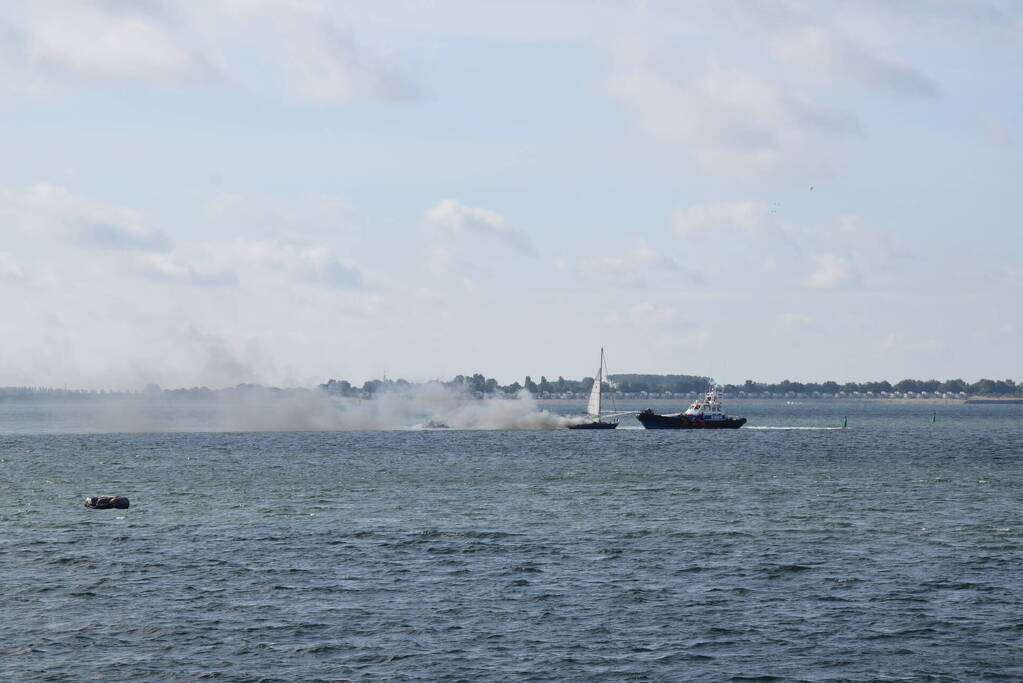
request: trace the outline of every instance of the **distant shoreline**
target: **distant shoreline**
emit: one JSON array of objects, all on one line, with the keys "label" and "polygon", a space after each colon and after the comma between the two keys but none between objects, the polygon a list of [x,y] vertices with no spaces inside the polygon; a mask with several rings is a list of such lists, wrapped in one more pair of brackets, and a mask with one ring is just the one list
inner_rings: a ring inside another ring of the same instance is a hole
[{"label": "distant shoreline", "polygon": [[[250,385],[224,389],[188,389],[145,391],[86,391],[0,387],[0,403],[11,401],[43,401],[50,400],[75,402],[97,400],[166,400],[175,401],[267,398],[306,397],[321,395],[348,401],[370,401],[375,397],[371,394],[338,395],[316,389],[298,388],[279,388]],[[958,405],[962,404],[1023,406],[1023,398],[1008,396],[967,396],[947,397],[925,396],[741,396],[725,393],[722,398],[727,402],[773,402],[793,404],[832,403],[885,403],[895,405]],[[655,395],[646,396],[613,396],[615,401],[632,404],[655,403],[689,404],[698,394]],[[519,394],[496,393],[486,394],[470,392],[456,392],[452,397],[470,401],[499,400],[515,400]],[[564,404],[586,404],[587,396],[577,394],[573,396],[544,396],[532,394],[531,398],[539,403]],[[414,385],[395,390],[395,396],[414,391]],[[376,395],[384,395],[391,392],[384,390]]]},{"label": "distant shoreline", "polygon": [[[902,405],[918,404],[923,405],[968,404],[986,404],[1023,405],[1023,399],[1011,398],[938,398],[866,397],[818,398],[810,397],[794,398],[777,397],[757,398],[743,397],[726,397],[725,401],[732,402],[759,401],[784,402],[794,404],[811,403],[836,403],[859,402],[884,403]],[[686,398],[672,398],[654,397],[652,398],[616,398],[617,401],[633,403],[642,402],[686,402],[690,400]],[[580,398],[544,398],[536,400],[543,402],[585,403],[586,399]]]},{"label": "distant shoreline", "polygon": [[1023,399],[1015,398],[988,398],[979,397],[975,398],[971,398],[965,399],[964,403],[983,404],[1016,404],[1023,405]]}]

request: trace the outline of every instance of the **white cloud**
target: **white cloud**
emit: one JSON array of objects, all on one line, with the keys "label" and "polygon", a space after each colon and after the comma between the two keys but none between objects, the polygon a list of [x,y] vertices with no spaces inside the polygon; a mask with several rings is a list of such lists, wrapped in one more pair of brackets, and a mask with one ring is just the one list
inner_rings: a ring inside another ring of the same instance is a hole
[{"label": "white cloud", "polygon": [[425,213],[426,222],[438,232],[454,235],[476,235],[495,240],[524,253],[534,253],[534,247],[528,234],[521,230],[510,226],[504,216],[496,212],[481,208],[464,205],[455,200],[448,199],[439,202]]},{"label": "white cloud", "polygon": [[[125,264],[128,269],[152,281],[206,287],[238,285],[240,271],[248,268],[251,281],[261,283],[259,272],[284,274],[290,281],[310,283],[333,289],[361,289],[365,285],[361,269],[336,256],[328,245],[276,240],[241,240],[233,242],[194,242],[175,245],[141,213],[125,207],[107,205],[50,184],[41,183],[20,191],[0,190],[0,220],[30,237],[44,237],[75,246],[83,246],[134,255]],[[278,216],[285,233],[293,231],[292,220],[287,216]],[[92,268],[107,268],[97,261]]]},{"label": "white cloud", "polygon": [[234,272],[230,270],[199,267],[183,262],[179,257],[169,254],[151,254],[144,257],[142,264],[143,275],[156,281],[199,286],[228,286],[237,284],[237,278]]},{"label": "white cloud", "polygon": [[673,255],[652,249],[642,240],[639,245],[631,249],[622,251],[620,256],[606,256],[573,260],[560,257],[554,261],[555,268],[560,271],[570,273],[577,277],[600,280],[611,278],[618,282],[636,285],[643,284],[648,277],[659,275],[677,275],[693,283],[702,282],[703,278],[700,273],[684,265]]},{"label": "white cloud", "polygon": [[301,280],[329,287],[341,289],[358,289],[364,286],[362,272],[355,266],[344,262],[335,256],[329,247],[323,245],[305,246],[275,242],[257,241],[253,242],[236,242],[223,248],[225,252],[222,257],[238,262],[284,273]]},{"label": "white cloud", "polygon": [[0,251],[0,280],[9,279],[7,280],[21,279],[24,275],[22,268],[12,254],[4,251]]},{"label": "white cloud", "polygon": [[750,201],[737,201],[735,202],[714,202],[697,204],[675,211],[672,220],[673,231],[682,236],[712,234],[716,231],[729,230],[736,228],[749,232],[755,232],[763,225],[769,211],[766,205]]},{"label": "white cloud", "polygon": [[351,31],[338,28],[323,20],[292,33],[282,43],[289,46],[283,61],[288,87],[300,96],[316,101],[348,101],[361,98],[388,100],[406,99],[412,95],[412,88],[397,68],[384,65],[357,48]]},{"label": "white cloud", "polygon": [[[414,90],[405,75],[404,61],[357,44],[354,26],[341,8],[317,2],[209,2],[178,5],[171,3],[44,0],[25,4],[0,19],[0,54],[8,73],[8,86],[18,79],[29,89],[103,80],[110,81],[212,85],[250,92],[282,94],[320,102],[347,102],[358,99],[408,99]],[[389,51],[394,43],[384,43]]]},{"label": "white cloud", "polygon": [[995,115],[991,115],[984,118],[982,122],[984,137],[990,146],[996,149],[1005,150],[1012,149],[1015,145],[1015,140],[1006,121],[1003,117]]},{"label": "white cloud", "polygon": [[788,327],[798,332],[819,332],[820,330],[812,317],[802,314],[789,312],[778,315],[779,320]]},{"label": "white cloud", "polygon": [[635,263],[642,266],[673,272],[681,272],[685,270],[681,263],[674,256],[650,248],[644,241],[638,246],[628,252],[630,259]]},{"label": "white cloud", "polygon": [[264,240],[237,240],[229,242],[197,242],[182,244],[172,253],[147,254],[137,260],[138,270],[146,278],[158,282],[206,287],[233,286],[243,284],[250,288],[260,289],[298,283],[314,284],[328,289],[351,290],[363,289],[365,285],[363,274],[359,268],[337,257],[328,246]]},{"label": "white cloud", "polygon": [[937,96],[937,86],[920,71],[897,60],[877,57],[822,27],[810,26],[802,29],[796,36],[775,41],[775,54],[778,59],[805,70],[815,72],[832,82],[836,79],[849,80],[864,88],[886,91],[892,94],[917,97],[933,98]]},{"label": "white cloud", "polygon": [[880,347],[886,351],[901,352],[931,352],[944,350],[947,347],[944,341],[934,338],[922,338],[918,336],[906,337],[908,336],[895,332],[891,332],[880,342]]},{"label": "white cloud", "polygon": [[153,227],[141,213],[124,207],[105,205],[62,188],[41,182],[21,192],[0,189],[0,219],[24,232],[41,234],[95,248],[124,251],[166,251],[172,246],[169,238],[161,231]]},{"label": "white cloud", "polygon": [[891,275],[895,263],[905,256],[896,238],[891,234],[874,228],[853,215],[838,216],[817,225],[801,225],[778,219],[775,207],[752,201],[700,203],[674,211],[671,225],[678,236],[691,240],[701,236],[733,241],[737,232],[742,234],[743,249],[733,253],[733,265],[743,272],[756,273],[773,281],[795,282],[792,275],[809,270],[810,274],[802,278],[800,284],[819,289],[866,285],[879,286],[886,275]]},{"label": "white cloud", "polygon": [[479,276],[481,272],[480,265],[462,257],[454,250],[446,246],[432,246],[425,251],[425,263],[429,271],[435,275],[464,275]]},{"label": "white cloud", "polygon": [[[856,91],[932,100],[938,96],[938,85],[919,67],[903,59],[888,46],[895,45],[919,59],[919,51],[903,33],[891,34],[892,14],[914,15],[916,10],[881,8],[865,3],[822,9],[810,4],[718,3],[711,8],[658,9],[632,27],[636,35],[624,40],[627,30],[603,38],[611,66],[606,89],[655,139],[676,145],[675,150],[704,168],[724,173],[752,173],[781,172],[790,175],[831,173],[850,142],[858,142],[871,122],[887,125]],[[715,42],[728,42],[729,48],[721,50]],[[932,8],[922,14],[941,14]],[[683,11],[691,16],[681,22]]]},{"label": "white cloud", "polygon": [[303,194],[285,204],[254,195],[235,192],[217,192],[206,201],[202,207],[203,217],[213,229],[221,230],[225,229],[250,234],[255,231],[285,239],[297,237],[311,232],[338,235],[345,232],[348,238],[354,237],[351,229],[356,218],[351,208],[335,196],[324,194]]},{"label": "white cloud", "polygon": [[859,275],[854,269],[848,258],[829,253],[814,256],[818,268],[808,277],[807,284],[813,288],[826,289],[832,289],[859,281]]},{"label": "white cloud", "polygon": [[15,52],[12,61],[36,73],[92,78],[182,80],[208,80],[216,76],[216,71],[195,46],[187,28],[168,14],[169,8],[145,3],[66,2],[57,0],[26,5],[17,23],[8,28],[8,51]]},{"label": "white cloud", "polygon": [[642,302],[632,306],[629,312],[630,319],[635,322],[650,324],[661,324],[669,322],[673,320],[675,312],[672,308],[664,306],[659,306],[649,302]]},{"label": "white cloud", "polygon": [[808,283],[815,287],[862,285],[880,286],[884,280],[892,274],[896,265],[908,257],[908,253],[894,234],[877,229],[854,215],[844,215],[837,218],[835,227],[823,230],[817,235],[805,230],[802,238],[809,243],[813,241],[824,255],[816,257],[817,269]]},{"label": "white cloud", "polygon": [[774,84],[761,75],[738,69],[709,68],[705,73],[686,76],[663,73],[647,65],[638,65],[616,71],[609,80],[609,91],[638,115],[645,128],[657,138],[682,145],[681,149],[692,154],[700,165],[722,171],[762,172],[780,169],[815,168],[821,165],[819,146],[829,140],[860,133],[860,123],[853,114],[822,105],[819,101],[800,99],[793,91]]},{"label": "white cloud", "polygon": [[1019,266],[1001,266],[995,268],[991,274],[994,282],[999,285],[1014,288],[1023,288],[1023,267]]}]

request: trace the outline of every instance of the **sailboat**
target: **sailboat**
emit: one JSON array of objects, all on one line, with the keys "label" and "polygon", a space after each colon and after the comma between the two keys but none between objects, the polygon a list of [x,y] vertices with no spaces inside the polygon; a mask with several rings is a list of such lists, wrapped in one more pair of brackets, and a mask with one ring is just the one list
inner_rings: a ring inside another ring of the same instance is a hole
[{"label": "sailboat", "polygon": [[607,375],[603,348],[601,348],[600,365],[594,379],[587,406],[587,417],[593,421],[570,425],[568,429],[615,429],[618,425],[617,420],[606,422],[601,420],[601,410],[603,397],[602,387],[604,379]]}]

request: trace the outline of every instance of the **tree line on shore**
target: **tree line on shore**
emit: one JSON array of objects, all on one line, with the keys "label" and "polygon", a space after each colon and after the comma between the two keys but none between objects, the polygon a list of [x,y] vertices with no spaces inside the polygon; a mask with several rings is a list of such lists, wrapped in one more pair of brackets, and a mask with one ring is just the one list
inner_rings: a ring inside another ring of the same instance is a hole
[{"label": "tree line on shore", "polygon": [[[799,394],[811,396],[906,394],[964,394],[978,396],[1023,397],[1023,386],[1010,379],[999,380],[983,379],[971,383],[962,379],[932,380],[905,379],[892,383],[886,380],[865,382],[794,382],[787,379],[773,384],[748,380],[741,384],[724,384],[721,390],[730,395]],[[526,375],[523,383],[515,382],[505,385],[480,373],[458,375],[450,381],[438,383],[448,388],[486,396],[501,395],[514,395],[524,389],[537,396],[558,396],[566,394],[586,394],[591,390],[594,379],[590,377],[572,380],[559,376],[555,381],[541,375],[539,382]],[[604,384],[605,389],[624,394],[702,393],[715,386],[713,379],[705,376],[685,375],[612,374]],[[318,387],[332,394],[346,396],[367,396],[386,390],[410,388],[413,384],[405,380],[371,380],[358,387],[345,380],[332,379]]]},{"label": "tree line on shore", "polygon": [[[983,379],[970,383],[962,379],[930,380],[903,379],[894,383],[887,381],[857,382],[796,382],[785,380],[773,384],[748,380],[741,384],[725,384],[720,387],[727,394],[734,396],[750,395],[859,396],[942,394],[1023,398],[1023,386],[1010,379],[999,380]],[[481,396],[514,396],[523,390],[540,397],[555,397],[587,394],[594,384],[592,376],[573,381],[560,376],[554,381],[542,375],[537,382],[527,375],[523,381],[502,385],[495,379],[476,373],[470,375],[458,375],[451,380],[430,382],[458,392]],[[134,395],[196,397],[256,391],[309,391],[309,389],[281,389],[252,384],[243,384],[225,389],[198,387],[167,390],[151,384],[143,391],[91,390],[38,387],[0,387],[0,399],[55,397],[82,398],[100,395],[121,396]],[[716,385],[711,377],[691,375],[614,374],[604,384],[605,390],[627,395],[703,393]],[[331,395],[350,397],[370,397],[381,392],[410,390],[419,385],[403,379],[368,380],[359,387],[346,380],[331,379],[316,388]]]},{"label": "tree line on shore", "polygon": [[1023,396],[1023,384],[1017,384],[1011,379],[999,380],[983,379],[970,383],[962,379],[928,380],[902,379],[894,384],[887,381],[876,381],[859,383],[851,382],[840,384],[833,381],[818,383],[811,382],[803,383],[786,380],[772,384],[760,383],[748,380],[742,385],[724,385],[723,390],[729,393],[783,393],[834,395],[843,393],[847,395],[863,394],[942,394],[946,393],[985,396]]}]

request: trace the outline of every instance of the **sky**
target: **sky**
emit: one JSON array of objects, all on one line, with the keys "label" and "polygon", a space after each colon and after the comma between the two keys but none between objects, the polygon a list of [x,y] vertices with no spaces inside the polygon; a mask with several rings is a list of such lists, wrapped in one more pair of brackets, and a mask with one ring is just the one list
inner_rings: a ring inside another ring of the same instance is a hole
[{"label": "sky", "polygon": [[532,1],[106,0],[42,1],[0,7],[0,385],[111,388],[230,386],[245,382],[308,387],[335,377],[358,383],[383,376],[419,381],[480,372],[501,381],[594,375],[602,346],[611,372],[703,374],[720,382],[1023,378],[1023,218],[1023,6],[1016,2]]}]

